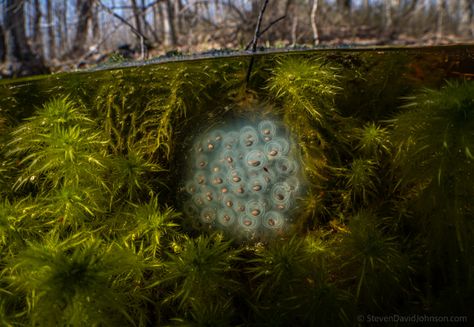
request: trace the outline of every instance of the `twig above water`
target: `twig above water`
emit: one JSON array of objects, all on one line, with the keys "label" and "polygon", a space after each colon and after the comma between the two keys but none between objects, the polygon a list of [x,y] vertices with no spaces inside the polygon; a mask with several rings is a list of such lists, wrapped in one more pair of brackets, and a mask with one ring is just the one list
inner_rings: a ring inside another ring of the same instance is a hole
[{"label": "twig above water", "polygon": [[[264,0],[264,2],[258,16],[257,22],[253,38],[251,44],[251,49],[252,53],[256,53],[257,43],[260,36],[260,28],[264,13],[269,2],[269,0]],[[248,85],[250,78],[250,77],[254,62],[254,56],[251,56],[247,72],[246,79],[246,85]]]},{"label": "twig above water", "polygon": [[[259,38],[274,25],[280,21],[286,18],[287,15],[284,15],[280,17],[271,22],[270,23],[270,24],[259,33],[258,38]],[[253,40],[246,45],[245,50],[249,50],[253,43]],[[255,52],[254,50],[253,52]],[[256,49],[256,46],[255,47]]]}]

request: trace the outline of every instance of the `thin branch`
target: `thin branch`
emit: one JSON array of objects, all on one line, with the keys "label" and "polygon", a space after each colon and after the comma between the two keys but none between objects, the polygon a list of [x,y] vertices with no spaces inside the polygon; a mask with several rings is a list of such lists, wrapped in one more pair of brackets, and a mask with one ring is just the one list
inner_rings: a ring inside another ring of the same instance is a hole
[{"label": "thin branch", "polygon": [[[269,0],[264,0],[264,2],[259,14],[257,21],[257,23],[251,45],[252,45],[251,49],[252,53],[256,53],[257,44],[260,34],[260,28],[264,13],[268,4]],[[250,59],[246,77],[246,86],[249,83],[252,69],[254,64],[255,57],[252,55]]]},{"label": "thin branch", "polygon": [[147,41],[147,43],[150,43],[149,39],[141,33],[131,24],[125,19],[103,4],[101,0],[98,0],[98,4],[107,12],[116,18],[129,27],[134,34],[137,35],[140,41],[141,59],[145,59],[145,41]]},{"label": "thin branch", "polygon": [[[265,28],[259,33],[258,38],[259,38],[266,32],[274,25],[280,21],[286,18],[286,15],[284,15],[280,17],[273,21]],[[252,41],[251,41],[246,45],[245,50],[249,50],[250,46],[252,45]]]},{"label": "thin branch", "polygon": [[138,37],[143,38],[143,39],[148,41],[148,38],[141,33],[131,24],[125,19],[116,13],[108,7],[107,6],[103,4],[101,0],[98,0],[98,3],[103,9],[114,17],[121,21],[121,22],[129,27],[133,33],[137,35]]},{"label": "thin branch", "polygon": [[259,13],[258,19],[257,20],[257,24],[255,30],[255,31],[252,42],[252,52],[256,52],[256,50],[258,39],[260,36],[260,30],[261,24],[263,17],[263,15],[265,11],[268,4],[269,0],[265,0],[263,5]]},{"label": "thin branch", "polygon": [[238,15],[241,21],[241,22],[245,23],[247,22],[247,18],[233,3],[229,1],[228,3],[224,3],[224,5],[228,7]]},{"label": "thin branch", "polygon": [[[148,4],[145,6],[140,8],[140,11],[143,12],[147,11],[150,8],[159,3],[163,1],[164,0],[157,0],[153,2]],[[133,9],[133,7],[128,5],[115,5],[117,6],[112,6],[108,8],[112,10],[119,9],[125,9],[129,10]]]}]

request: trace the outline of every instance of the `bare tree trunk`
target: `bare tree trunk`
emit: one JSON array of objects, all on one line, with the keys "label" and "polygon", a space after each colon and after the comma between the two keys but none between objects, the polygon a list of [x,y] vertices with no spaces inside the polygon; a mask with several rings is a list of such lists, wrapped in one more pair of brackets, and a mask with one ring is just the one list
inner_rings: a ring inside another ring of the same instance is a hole
[{"label": "bare tree trunk", "polygon": [[34,0],[34,6],[33,29],[33,33],[32,48],[33,52],[39,56],[41,58],[43,58],[43,41],[41,27],[41,22],[42,14],[41,10],[40,1],[38,0]]},{"label": "bare tree trunk", "polygon": [[462,0],[461,5],[460,31],[461,35],[465,37],[469,37],[474,36],[474,17],[473,8],[471,4],[471,0]]},{"label": "bare tree trunk", "polygon": [[91,17],[92,23],[92,36],[94,41],[98,41],[100,38],[100,30],[99,11],[99,7],[96,5],[94,5],[92,9],[92,13]]},{"label": "bare tree trunk", "polygon": [[336,6],[339,13],[340,13],[339,18],[341,23],[350,23],[350,13],[352,5],[352,1],[350,0],[337,0],[336,2]]},{"label": "bare tree trunk", "polygon": [[158,4],[158,15],[159,19],[158,20],[160,24],[160,30],[161,38],[165,44],[167,42],[166,39],[166,22],[165,18],[164,9],[165,4],[160,4],[162,3]]},{"label": "bare tree trunk", "polygon": [[146,7],[146,0],[141,0],[140,14],[141,12],[140,18],[142,22],[143,32],[146,37],[146,30],[147,26],[146,13],[145,9]]},{"label": "bare tree trunk", "polygon": [[460,1],[458,0],[452,0],[447,2],[447,18],[449,27],[448,28],[449,32],[457,34],[459,29],[460,15]]},{"label": "bare tree trunk", "polygon": [[168,45],[175,46],[176,46],[177,42],[177,39],[175,25],[175,18],[173,4],[172,6],[171,0],[166,0],[166,12],[167,32],[168,36],[167,39]]},{"label": "bare tree trunk", "polygon": [[292,20],[291,35],[291,44],[293,47],[296,46],[297,42],[297,36],[298,20],[298,16],[296,15],[294,15]]},{"label": "bare tree trunk", "polygon": [[319,43],[319,34],[316,22],[316,20],[318,5],[319,0],[313,0],[311,12],[310,18],[311,16],[311,23],[313,34],[313,41],[314,45],[318,45]]},{"label": "bare tree trunk", "polygon": [[58,13],[58,20],[62,23],[58,24],[59,44],[60,52],[62,53],[66,53],[68,49],[69,45],[69,37],[68,28],[67,17],[68,13],[67,6],[67,0],[63,0],[62,6],[58,10],[57,15]]},{"label": "bare tree trunk", "polygon": [[351,9],[352,5],[352,1],[350,0],[337,0],[337,6],[339,10],[340,10],[345,14],[347,14]]},{"label": "bare tree trunk", "polygon": [[160,39],[162,40],[162,38],[160,38],[161,32],[160,30],[160,26],[158,22],[158,12],[159,4],[155,4],[152,8],[153,16],[153,32],[154,40],[156,43],[160,43]]},{"label": "bare tree trunk", "polygon": [[385,25],[384,27],[385,33],[388,33],[392,27],[393,25],[392,15],[392,11],[393,3],[392,5],[393,0],[388,0],[384,2],[384,9]]},{"label": "bare tree trunk", "polygon": [[47,29],[48,41],[47,45],[49,59],[51,60],[55,58],[56,56],[55,40],[55,36],[53,26],[54,26],[53,21],[52,2],[51,0],[47,0],[46,7],[47,5],[47,14],[46,18],[47,22]]},{"label": "bare tree trunk", "polygon": [[5,59],[5,38],[3,30],[3,28],[0,24],[0,62],[3,62]]},{"label": "bare tree trunk", "polygon": [[6,53],[6,61],[11,63],[28,56],[32,55],[31,51],[26,41],[26,37],[24,27],[24,22],[23,1],[7,0],[5,4],[6,8],[4,14],[5,33]]},{"label": "bare tree trunk", "polygon": [[25,30],[24,1],[22,0],[6,0],[5,2],[4,21],[6,54],[5,58],[6,64],[6,69],[5,74],[9,76],[22,76],[48,72],[42,60],[37,56],[35,56],[27,42]]},{"label": "bare tree trunk", "polygon": [[[159,43],[159,39],[158,32],[155,26],[156,24],[156,11],[154,6],[152,9],[153,19],[153,23],[151,24],[146,18],[146,12],[144,9],[143,14],[143,21],[145,29],[145,34],[153,37],[153,43]],[[150,39],[148,39],[147,46],[147,47],[151,47],[152,43]]]},{"label": "bare tree trunk", "polygon": [[77,0],[76,5],[78,20],[78,22],[73,43],[72,48],[68,55],[68,56],[73,57],[78,57],[84,54],[86,50],[85,46],[87,40],[89,28],[89,22],[92,16],[92,10],[93,0]]},{"label": "bare tree trunk", "polygon": [[[217,24],[221,24],[223,20],[223,15],[222,6],[219,0],[214,0],[215,21],[216,23]],[[181,1],[179,0],[177,0],[177,3]]]},{"label": "bare tree trunk", "polygon": [[143,35],[143,29],[142,24],[141,13],[137,5],[136,0],[131,0],[131,4],[135,22],[135,27],[139,34],[142,35]]},{"label": "bare tree trunk", "polygon": [[[175,0],[174,5],[174,12],[176,25],[176,31],[177,35],[183,34],[182,33],[184,28],[183,23],[182,15],[180,14],[182,9],[183,9],[183,5],[181,1],[182,0]],[[218,6],[217,8],[218,1],[216,1],[216,13],[217,17],[219,15],[219,11],[217,10]]]},{"label": "bare tree trunk", "polygon": [[437,5],[437,33],[437,39],[440,40],[443,36],[445,27],[446,9],[447,8],[446,4],[446,0],[438,0]]},{"label": "bare tree trunk", "polygon": [[366,24],[369,23],[371,18],[371,8],[369,4],[369,0],[363,0],[362,6],[364,18],[363,20],[365,25]]},{"label": "bare tree trunk", "polygon": [[391,0],[390,15],[391,24],[385,32],[385,36],[389,39],[386,40],[389,41],[396,39],[402,30],[407,31],[410,26],[410,22],[413,18],[422,8],[420,9],[420,0],[412,0],[408,2],[402,2],[399,0]]}]

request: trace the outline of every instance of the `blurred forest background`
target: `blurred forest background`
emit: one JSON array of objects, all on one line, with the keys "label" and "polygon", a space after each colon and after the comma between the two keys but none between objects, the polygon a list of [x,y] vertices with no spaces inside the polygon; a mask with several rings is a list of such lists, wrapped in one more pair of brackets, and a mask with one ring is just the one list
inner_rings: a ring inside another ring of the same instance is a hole
[{"label": "blurred forest background", "polygon": [[[165,54],[202,52],[212,49],[244,49],[252,39],[259,12],[264,0],[0,0],[0,70],[3,77],[20,76],[64,70],[113,60],[132,59],[144,59]],[[470,0],[270,0],[262,22],[262,33],[259,44],[268,47],[288,47],[306,45],[341,45],[418,44],[422,45],[464,43],[472,42],[474,34],[474,1]]]}]

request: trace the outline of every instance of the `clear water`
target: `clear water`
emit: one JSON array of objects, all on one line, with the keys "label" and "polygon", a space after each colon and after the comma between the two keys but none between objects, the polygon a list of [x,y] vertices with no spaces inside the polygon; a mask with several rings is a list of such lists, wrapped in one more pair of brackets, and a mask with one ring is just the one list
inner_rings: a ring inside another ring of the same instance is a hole
[{"label": "clear water", "polygon": [[[151,265],[145,274],[132,280],[130,271],[111,270],[113,284],[126,292],[123,310],[134,322],[148,316],[141,325],[165,324],[177,320],[195,323],[223,318],[215,325],[262,324],[326,325],[333,320],[352,326],[375,314],[457,314],[467,316],[474,300],[474,85],[474,46],[462,45],[448,47],[333,49],[219,57],[101,69],[22,79],[0,81],[0,255],[0,294],[6,294],[0,308],[13,323],[33,323],[42,317],[39,309],[30,311],[24,299],[57,308],[70,302],[49,295],[53,285],[30,281],[15,262],[31,258],[29,248],[54,253],[50,244],[63,242],[65,262],[79,258],[87,237],[103,242],[86,250],[104,254],[115,246],[128,249]],[[71,297],[73,303],[87,309],[88,322],[103,323],[105,308]],[[69,310],[47,316],[67,317],[53,323],[74,324]],[[40,272],[53,271],[32,265],[28,270]],[[137,299],[150,298],[161,306],[157,307]],[[60,267],[56,276],[74,276]],[[205,276],[214,276],[217,287]],[[248,68],[252,59],[253,67],[248,77]],[[70,111],[60,111],[72,103]]]}]

